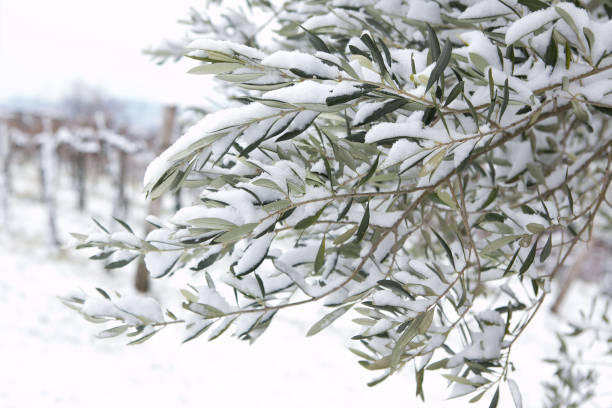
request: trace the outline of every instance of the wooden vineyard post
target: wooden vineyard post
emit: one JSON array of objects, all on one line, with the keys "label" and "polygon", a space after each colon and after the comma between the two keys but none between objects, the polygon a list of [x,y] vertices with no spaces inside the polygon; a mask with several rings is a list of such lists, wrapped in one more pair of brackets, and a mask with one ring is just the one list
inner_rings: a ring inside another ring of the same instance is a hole
[{"label": "wooden vineyard post", "polygon": [[45,117],[43,124],[43,132],[39,135],[40,139],[40,161],[43,191],[43,201],[47,210],[47,220],[49,232],[49,238],[52,244],[56,248],[60,248],[57,225],[57,207],[56,198],[57,176],[57,142],[52,120]]},{"label": "wooden vineyard post", "polygon": [[78,207],[79,211],[83,212],[86,208],[86,173],[87,169],[86,162],[86,157],[85,153],[77,150],[77,151],[73,153],[74,160],[75,174],[76,178]]},{"label": "wooden vineyard post", "polygon": [[[158,147],[158,153],[162,152],[170,146],[172,139],[177,108],[174,106],[165,106],[163,113],[163,120],[160,138],[160,143]],[[145,266],[142,257],[139,261],[135,278],[135,288],[141,292],[147,292],[149,289],[149,274]],[[153,215],[160,215],[162,199],[159,199],[151,201],[149,205],[148,214]],[[149,224],[145,224],[145,236],[154,228]]]},{"label": "wooden vineyard post", "polygon": [[10,217],[9,214],[9,208],[10,178],[10,167],[9,163],[10,155],[10,137],[8,125],[5,123],[0,123],[0,166],[1,164],[0,173],[0,226],[7,231]]}]

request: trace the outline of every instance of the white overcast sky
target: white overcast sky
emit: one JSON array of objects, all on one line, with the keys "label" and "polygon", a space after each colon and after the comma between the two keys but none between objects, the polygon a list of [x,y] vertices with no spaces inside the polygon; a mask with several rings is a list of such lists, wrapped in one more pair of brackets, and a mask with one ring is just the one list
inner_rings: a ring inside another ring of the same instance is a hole
[{"label": "white overcast sky", "polygon": [[0,100],[17,97],[53,100],[59,98],[66,93],[72,84],[78,81],[95,86],[117,97],[125,97],[163,102],[175,102],[192,103],[200,101],[203,95],[210,97],[210,90],[204,77],[184,74],[192,63],[185,62],[181,64],[168,63],[160,68],[141,53],[142,49],[168,36],[179,37],[182,30],[176,20],[185,16],[188,6],[198,2],[187,0],[0,0]]}]

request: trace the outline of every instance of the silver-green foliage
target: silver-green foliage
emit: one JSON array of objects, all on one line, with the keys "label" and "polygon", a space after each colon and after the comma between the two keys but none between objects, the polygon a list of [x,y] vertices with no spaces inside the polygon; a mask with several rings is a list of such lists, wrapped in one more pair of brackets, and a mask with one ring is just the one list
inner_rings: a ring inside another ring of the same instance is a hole
[{"label": "silver-green foliage", "polygon": [[[612,99],[612,28],[608,3],[593,1],[583,6],[536,0],[483,0],[464,4],[460,1],[310,1],[275,5],[260,1],[254,5],[271,14],[278,33],[273,47],[258,46],[256,29],[248,38],[248,45],[227,41],[206,18],[191,18],[191,36],[204,36],[182,45],[188,57],[198,61],[191,73],[214,75],[232,91],[240,90],[242,105],[208,115],[151,164],[144,179],[147,193],[154,199],[179,187],[201,189],[200,202],[181,210],[168,221],[150,220],[158,227],[143,240],[129,232],[80,236],[84,246],[98,248],[108,267],[119,267],[142,255],[154,277],[170,276],[180,268],[191,267],[202,284],[183,291],[187,317],[130,326],[148,335],[168,323],[185,323],[187,341],[209,330],[213,339],[232,326],[236,337],[252,341],[262,334],[278,311],[317,301],[331,310],[307,332],[312,336],[349,311],[356,326],[354,351],[363,367],[376,373],[373,385],[408,365],[416,371],[418,395],[426,372],[438,370],[454,384],[453,397],[474,392],[473,402],[489,391],[496,405],[500,383],[509,376],[511,349],[549,293],[551,280],[565,263],[575,245],[590,238],[596,215],[608,205],[605,195],[611,179],[612,135],[609,127]],[[521,397],[514,381],[509,384],[518,407]],[[81,311],[90,299],[71,298]]]}]

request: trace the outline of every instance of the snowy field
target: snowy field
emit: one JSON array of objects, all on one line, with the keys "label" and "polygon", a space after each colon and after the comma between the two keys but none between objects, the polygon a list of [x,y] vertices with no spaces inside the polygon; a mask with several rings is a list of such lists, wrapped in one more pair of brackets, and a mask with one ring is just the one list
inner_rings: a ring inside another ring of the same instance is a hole
[{"label": "snowy field", "polygon": [[[356,358],[346,348],[353,329],[349,318],[342,319],[326,330],[311,338],[305,338],[306,330],[325,312],[316,307],[281,312],[266,333],[252,345],[234,340],[227,335],[209,343],[204,338],[182,345],[180,328],[168,327],[146,343],[128,347],[124,338],[105,340],[96,339],[95,335],[101,328],[86,321],[59,301],[57,297],[79,289],[92,293],[97,286],[130,294],[133,270],[124,270],[107,273],[100,264],[87,260],[87,254],[65,246],[59,251],[51,251],[45,242],[45,209],[36,199],[36,184],[31,180],[17,187],[18,196],[11,199],[12,227],[0,233],[0,302],[3,314],[0,341],[0,408],[42,407],[233,407],[363,407],[378,406],[411,407],[464,407],[468,399],[446,400],[449,391],[446,382],[434,372],[425,376],[426,405],[415,398],[413,376],[407,369],[371,389],[365,385],[374,375],[358,366]],[[558,347],[553,332],[558,320],[545,307],[513,350],[517,371],[511,376],[521,387],[525,408],[542,406],[543,389],[540,384],[552,375],[551,367],[541,362],[542,358],[553,356]],[[59,225],[64,243],[69,242],[68,232],[90,230],[89,214],[80,214],[73,209],[75,198],[66,185],[59,193]],[[186,271],[172,278],[154,282],[151,296],[180,303],[175,289],[183,286],[190,276]],[[581,308],[595,289],[584,284],[575,284],[565,304],[568,317]],[[93,192],[89,212],[101,220],[107,220],[110,208],[103,194],[107,190],[102,182]],[[500,407],[513,407],[507,387],[502,385]],[[611,388],[612,379],[601,377],[600,387]],[[134,209],[133,220],[142,217],[144,205]],[[609,407],[612,400],[599,399],[596,406]],[[488,407],[490,395],[474,406]]]}]

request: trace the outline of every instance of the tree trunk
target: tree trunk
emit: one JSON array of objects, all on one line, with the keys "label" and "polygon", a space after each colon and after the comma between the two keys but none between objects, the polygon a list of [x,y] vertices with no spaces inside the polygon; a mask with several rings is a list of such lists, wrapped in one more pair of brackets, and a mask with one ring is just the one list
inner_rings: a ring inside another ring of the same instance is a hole
[{"label": "tree trunk", "polygon": [[[176,106],[164,106],[163,121],[160,137],[160,144],[158,147],[158,153],[162,152],[170,146],[172,139],[176,114]],[[142,259],[140,259],[138,265],[135,278],[135,288],[141,292],[147,292],[149,289],[149,274]],[[161,198],[150,201],[148,213],[151,215],[159,215],[161,211]],[[148,222],[145,226],[145,235],[149,233],[153,228]]]}]

